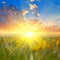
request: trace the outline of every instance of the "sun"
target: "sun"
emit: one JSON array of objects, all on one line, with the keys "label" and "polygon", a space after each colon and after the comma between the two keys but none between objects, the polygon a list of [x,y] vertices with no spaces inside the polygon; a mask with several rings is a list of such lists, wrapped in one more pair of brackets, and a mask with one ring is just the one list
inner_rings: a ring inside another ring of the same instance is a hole
[{"label": "sun", "polygon": [[21,26],[21,27],[17,29],[18,33],[17,31],[17,35],[19,35],[19,39],[18,40],[23,46],[24,47],[29,47],[30,49],[34,48],[32,47],[38,44],[41,44],[42,39],[40,37],[40,33],[41,35],[39,28],[37,26],[33,26],[29,24],[24,24],[22,25]]},{"label": "sun", "polygon": [[27,31],[25,32],[23,32],[21,37],[23,37],[21,39],[25,41],[27,44],[31,44],[33,41],[33,40],[35,37],[34,33],[30,31],[29,32]]},{"label": "sun", "polygon": [[25,32],[25,36],[29,38],[33,37],[34,33],[33,35],[33,32]]}]

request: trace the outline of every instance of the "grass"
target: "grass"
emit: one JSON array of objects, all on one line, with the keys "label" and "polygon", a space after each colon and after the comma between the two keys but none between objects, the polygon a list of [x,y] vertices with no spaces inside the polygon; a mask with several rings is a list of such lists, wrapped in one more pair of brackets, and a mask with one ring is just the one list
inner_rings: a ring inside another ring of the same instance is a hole
[{"label": "grass", "polygon": [[[39,48],[37,44],[37,47],[31,50],[30,51],[29,47],[24,47],[22,46],[24,45],[19,42],[16,41],[20,39],[18,37],[14,37],[12,36],[10,37],[0,37],[0,60],[60,60],[60,37],[39,37],[42,38],[43,42],[42,42],[40,47]],[[35,47],[35,46],[34,45],[34,47]],[[37,50],[37,48],[38,48],[38,49]]]}]

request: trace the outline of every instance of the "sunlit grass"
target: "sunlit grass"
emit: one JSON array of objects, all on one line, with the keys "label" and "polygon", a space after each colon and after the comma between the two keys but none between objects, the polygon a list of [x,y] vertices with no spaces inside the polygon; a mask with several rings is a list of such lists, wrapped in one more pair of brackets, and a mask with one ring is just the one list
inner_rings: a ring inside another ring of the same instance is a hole
[{"label": "sunlit grass", "polygon": [[[38,40],[40,40],[40,41],[35,43],[32,45],[32,49],[29,48],[29,46],[25,46],[24,42],[22,42],[20,38],[15,36],[11,36],[13,37],[0,37],[0,60],[31,60],[29,59],[36,60],[59,60],[60,59],[59,55],[60,57],[60,37],[39,37]],[[42,40],[43,41],[41,41],[41,40]]]}]

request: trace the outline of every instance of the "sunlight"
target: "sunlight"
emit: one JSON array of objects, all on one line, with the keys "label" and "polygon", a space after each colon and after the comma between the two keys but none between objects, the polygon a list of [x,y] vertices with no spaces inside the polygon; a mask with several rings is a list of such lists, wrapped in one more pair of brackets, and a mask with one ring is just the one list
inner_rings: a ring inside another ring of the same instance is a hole
[{"label": "sunlight", "polygon": [[[32,25],[28,23],[26,24],[21,24],[23,25],[18,28],[17,29],[15,33],[17,33],[19,37],[19,41],[21,42],[21,40],[24,45],[24,47],[27,46],[32,49],[33,46],[37,44],[41,44],[42,38],[41,40],[40,36],[42,33],[38,27],[34,25],[32,27]],[[27,26],[27,24],[28,24],[28,25]]]},{"label": "sunlight", "polygon": [[26,32],[25,35],[28,39],[29,38],[33,37],[34,33],[33,35],[33,32]]}]

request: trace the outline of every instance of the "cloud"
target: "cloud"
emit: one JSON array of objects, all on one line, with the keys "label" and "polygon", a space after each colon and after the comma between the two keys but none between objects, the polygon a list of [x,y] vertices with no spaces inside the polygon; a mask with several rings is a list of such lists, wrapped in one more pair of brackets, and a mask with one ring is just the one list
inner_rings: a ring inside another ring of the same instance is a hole
[{"label": "cloud", "polygon": [[58,19],[60,19],[60,16],[57,16]]},{"label": "cloud", "polygon": [[42,0],[30,0],[30,2],[32,2],[36,1],[40,2]]},{"label": "cloud", "polygon": [[38,13],[36,13],[36,16],[39,17],[41,15]]},{"label": "cloud", "polygon": [[25,15],[30,11],[26,10],[23,10],[22,13],[24,15]]},{"label": "cloud", "polygon": [[4,29],[8,30],[13,28],[14,26],[15,28],[18,23],[23,21],[23,17],[20,10],[15,10],[17,9],[12,10],[14,9],[10,8],[14,6],[8,6],[7,8],[5,5],[3,9],[3,6],[0,10],[0,29],[6,30]]},{"label": "cloud", "polygon": [[49,26],[55,26],[56,24],[57,23],[53,20],[49,22],[48,25]]},{"label": "cloud", "polygon": [[36,0],[30,0],[30,2],[34,2]]},{"label": "cloud", "polygon": [[35,4],[30,4],[29,7],[30,5],[30,10],[33,10],[38,8],[39,7]]},{"label": "cloud", "polygon": [[60,26],[51,26],[43,28],[46,30],[44,31],[51,32],[60,32]]},{"label": "cloud", "polygon": [[59,26],[60,26],[60,20],[55,23]]},{"label": "cloud", "polygon": [[38,17],[40,16],[40,14],[35,12],[33,12],[31,13]]},{"label": "cloud", "polygon": [[6,4],[6,2],[4,1],[2,1],[2,4]]}]

